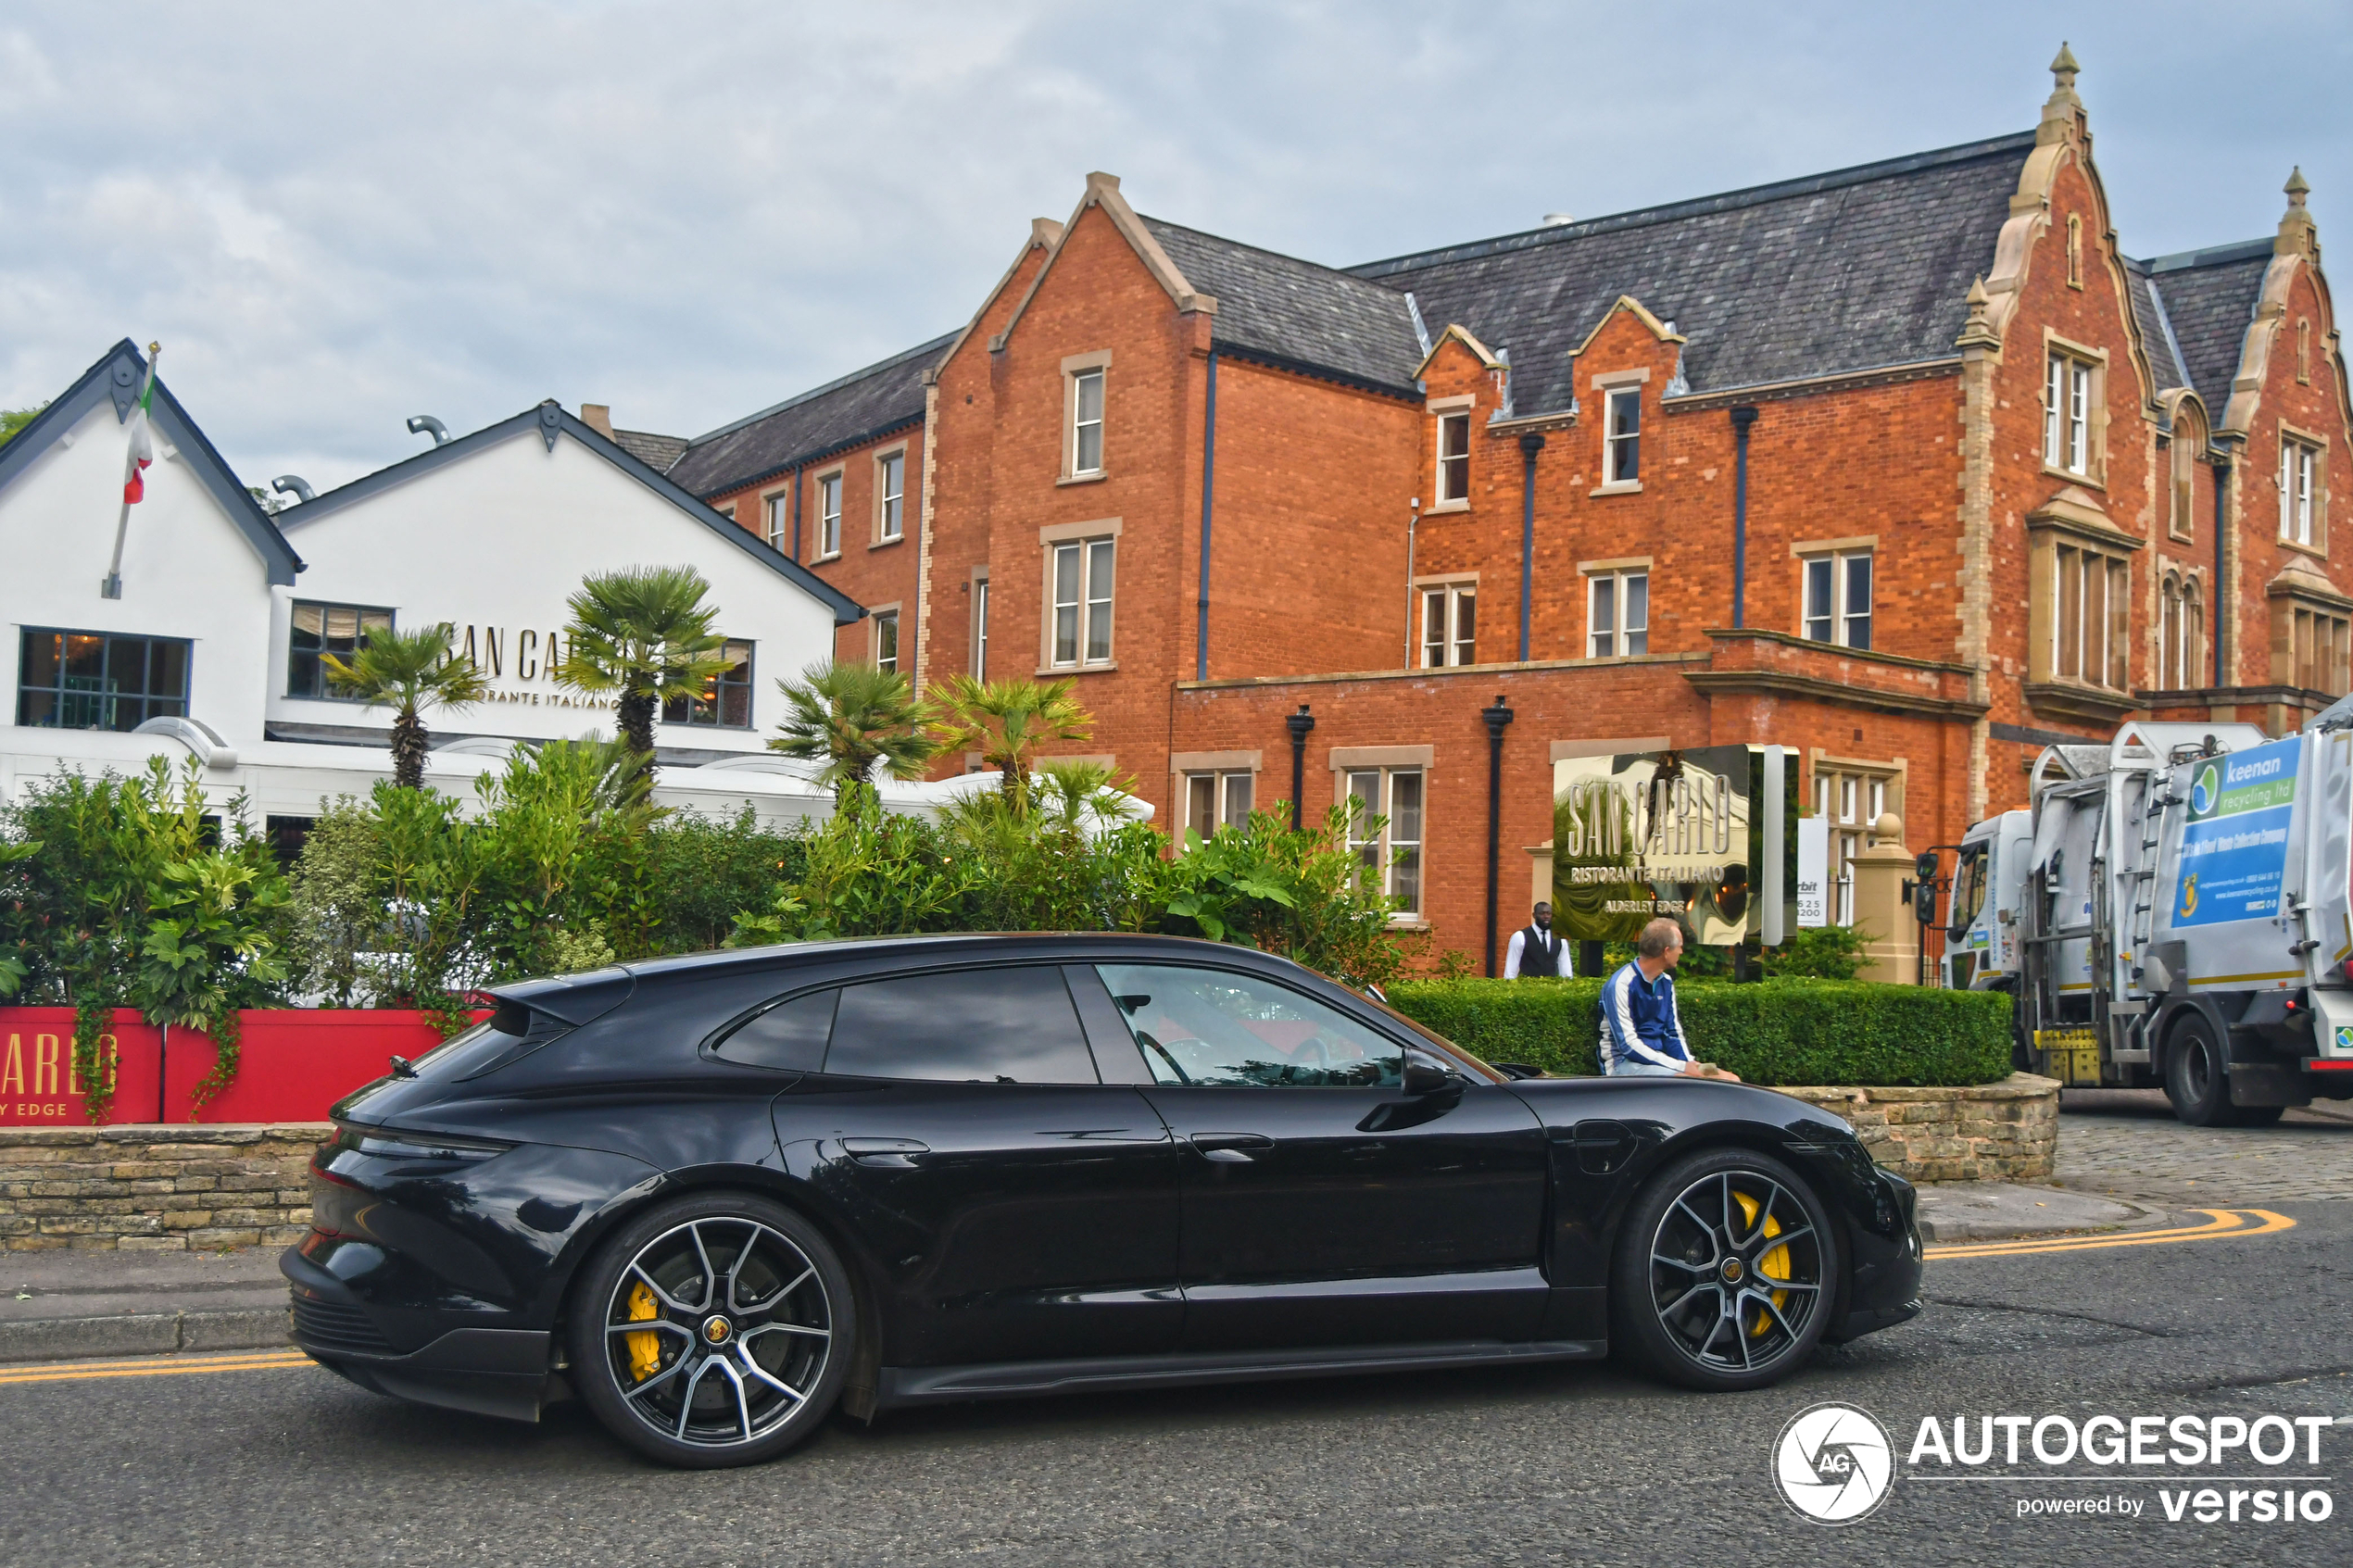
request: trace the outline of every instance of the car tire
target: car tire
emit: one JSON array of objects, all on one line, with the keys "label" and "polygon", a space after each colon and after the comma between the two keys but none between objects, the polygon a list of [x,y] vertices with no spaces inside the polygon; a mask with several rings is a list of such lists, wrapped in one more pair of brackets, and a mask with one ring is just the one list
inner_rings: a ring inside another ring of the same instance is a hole
[{"label": "car tire", "polygon": [[812,1436],[837,1402],[853,1357],[859,1318],[851,1276],[822,1231],[787,1207],[757,1195],[722,1192],[687,1195],[660,1205],[623,1226],[598,1249],[573,1290],[566,1335],[573,1388],[612,1435],[653,1460],[679,1468],[711,1469],[754,1464],[777,1457]]},{"label": "car tire", "polygon": [[2183,1017],[2171,1033],[2166,1050],[2165,1088],[2177,1120],[2187,1125],[2203,1127],[2233,1125],[2238,1118],[2230,1098],[2227,1060],[2208,1019],[2194,1010]]},{"label": "car tire", "polygon": [[1695,1389],[1728,1392],[1770,1386],[1806,1362],[1826,1331],[1839,1294],[1841,1255],[1831,1216],[1808,1182],[1780,1160],[1743,1148],[1694,1152],[1662,1170],[1638,1194],[1620,1227],[1615,1255],[1610,1302],[1614,1348],[1622,1358],[1660,1379]]}]

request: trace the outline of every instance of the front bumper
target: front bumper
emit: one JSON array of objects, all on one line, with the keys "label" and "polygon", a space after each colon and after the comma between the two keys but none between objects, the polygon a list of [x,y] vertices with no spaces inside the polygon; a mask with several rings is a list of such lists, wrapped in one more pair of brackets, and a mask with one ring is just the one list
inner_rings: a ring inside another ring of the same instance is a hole
[{"label": "front bumper", "polygon": [[379,1330],[359,1298],[342,1281],[304,1256],[298,1245],[281,1254],[280,1268],[290,1283],[296,1346],[330,1370],[371,1391],[424,1404],[508,1419],[536,1422],[556,1383],[550,1369],[551,1335],[537,1329],[452,1328],[413,1351],[402,1353]]},{"label": "front bumper", "polygon": [[1919,1291],[1923,1269],[1923,1248],[1917,1223],[1917,1194],[1911,1183],[1894,1173],[1873,1166],[1871,1173],[1876,1190],[1870,1216],[1852,1215],[1848,1231],[1853,1256],[1848,1264],[1848,1289],[1844,1311],[1823,1337],[1830,1343],[1842,1343],[1911,1319],[1924,1310]]}]

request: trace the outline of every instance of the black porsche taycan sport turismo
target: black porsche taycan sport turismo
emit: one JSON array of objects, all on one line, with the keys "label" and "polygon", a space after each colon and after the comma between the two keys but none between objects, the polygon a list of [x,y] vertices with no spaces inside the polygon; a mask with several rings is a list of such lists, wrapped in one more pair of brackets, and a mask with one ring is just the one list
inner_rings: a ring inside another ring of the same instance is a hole
[{"label": "black porsche taycan sport turismo", "polygon": [[912,938],[806,945],[650,962],[507,987],[485,1023],[343,1100],[313,1165],[313,1230],[284,1256],[299,1346],[366,1388],[436,1406],[534,1421],[550,1400],[578,1397],[623,1441],[670,1464],[714,1467],[765,1460],[801,1441],[837,1407],[861,1417],[915,1403],[1218,1381],[1621,1356],[1694,1389],[1753,1389],[1784,1377],[1815,1349],[1914,1316],[1921,1265],[1911,1186],[1873,1164],[1845,1123],[1797,1099],[1724,1081],[1544,1077],[1482,1062],[1368,998],[1271,955],[1184,939],[1082,935]]}]

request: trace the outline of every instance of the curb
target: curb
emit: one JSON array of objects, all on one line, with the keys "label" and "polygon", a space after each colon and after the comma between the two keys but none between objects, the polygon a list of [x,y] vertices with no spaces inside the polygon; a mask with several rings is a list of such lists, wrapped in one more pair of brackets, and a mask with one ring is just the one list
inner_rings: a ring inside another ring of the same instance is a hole
[{"label": "curb", "polygon": [[1953,1244],[2049,1236],[2127,1232],[2161,1226],[2171,1222],[2171,1214],[2159,1207],[2110,1194],[2101,1194],[2100,1199],[2136,1210],[2129,1219],[2090,1224],[2037,1226],[1945,1223],[1942,1234],[1934,1221],[1923,1217],[1916,1223],[1923,1242],[1931,1244]]},{"label": "curb", "polygon": [[289,1310],[280,1308],[210,1311],[188,1311],[24,1320],[0,1323],[0,1363],[283,1347],[291,1344]]}]

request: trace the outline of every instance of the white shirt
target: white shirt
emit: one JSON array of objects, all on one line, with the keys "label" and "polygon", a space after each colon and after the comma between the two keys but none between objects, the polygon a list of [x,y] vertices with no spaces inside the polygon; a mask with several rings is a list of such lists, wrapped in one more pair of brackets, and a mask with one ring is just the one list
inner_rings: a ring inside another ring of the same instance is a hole
[{"label": "white shirt", "polygon": [[[1503,969],[1503,978],[1519,979],[1519,969],[1528,928],[1523,928],[1515,931],[1510,939]],[[1573,977],[1572,946],[1554,931],[1549,934],[1560,941],[1559,972],[1561,978]]]}]

